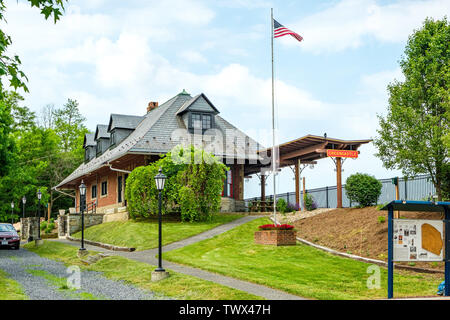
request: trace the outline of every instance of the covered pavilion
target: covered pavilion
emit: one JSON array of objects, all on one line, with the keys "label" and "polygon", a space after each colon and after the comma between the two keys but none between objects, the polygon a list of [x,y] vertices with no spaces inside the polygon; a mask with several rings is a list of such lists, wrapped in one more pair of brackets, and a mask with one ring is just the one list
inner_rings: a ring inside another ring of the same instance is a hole
[{"label": "covered pavilion", "polygon": [[[337,207],[342,209],[342,169],[343,159],[350,158],[357,159],[359,154],[358,148],[362,145],[373,141],[369,139],[361,140],[348,140],[329,138],[326,134],[323,136],[307,135],[303,137],[275,146],[275,150],[278,150],[279,157],[277,160],[277,168],[290,167],[293,169],[295,176],[295,181],[296,203],[300,204],[300,179],[301,173],[306,166],[316,164],[319,159],[330,157],[334,162],[336,167],[337,195]],[[261,201],[265,201],[265,193],[266,175],[273,169],[268,165],[259,164],[249,165],[245,167],[245,176],[257,174],[261,181]],[[272,152],[272,148],[267,148],[258,152],[267,157],[271,157]]]}]

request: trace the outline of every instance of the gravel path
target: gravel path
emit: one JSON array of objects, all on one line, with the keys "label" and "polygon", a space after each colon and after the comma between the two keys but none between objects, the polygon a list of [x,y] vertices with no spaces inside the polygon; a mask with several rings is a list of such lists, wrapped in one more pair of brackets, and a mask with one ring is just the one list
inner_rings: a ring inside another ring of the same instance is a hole
[{"label": "gravel path", "polygon": [[[239,290],[258,296],[271,300],[303,300],[304,298],[279,290],[242,280],[237,279],[211,272],[163,260],[163,267],[174,271],[180,273],[189,275],[230,287]],[[205,240],[221,234],[248,222],[264,216],[246,216],[244,217],[222,225],[186,239],[163,246],[163,253]],[[133,260],[146,263],[154,266],[158,264],[158,259],[154,256],[158,254],[158,249],[153,249],[141,251],[128,252],[114,251],[110,251],[103,248],[90,245],[84,245],[88,250],[100,252],[105,252],[111,255],[118,255]],[[79,246],[79,242],[75,242],[62,239],[53,239],[50,241],[55,241],[75,246]]]},{"label": "gravel path", "polygon": [[[81,288],[77,290],[73,289],[61,289],[61,283],[65,284],[67,278],[73,274],[63,263],[45,258],[24,249],[17,250],[0,250],[0,268],[9,274],[10,278],[21,284],[26,295],[32,300],[74,300],[90,298],[113,300],[148,300],[163,299],[165,298],[151,292],[140,289],[121,281],[115,281],[105,278],[101,273],[92,271],[81,271]],[[53,278],[57,277],[60,278],[60,282],[50,281],[45,278],[46,276]],[[34,269],[37,274],[32,274]]]}]

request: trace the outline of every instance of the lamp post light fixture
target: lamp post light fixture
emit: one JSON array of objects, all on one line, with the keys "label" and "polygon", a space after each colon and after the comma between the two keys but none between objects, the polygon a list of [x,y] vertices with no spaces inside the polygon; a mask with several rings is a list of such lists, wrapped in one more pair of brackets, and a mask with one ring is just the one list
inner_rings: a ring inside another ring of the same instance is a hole
[{"label": "lamp post light fixture", "polygon": [[82,233],[81,242],[81,248],[78,250],[80,251],[84,251],[86,250],[84,246],[84,207],[86,191],[86,184],[85,186],[83,179],[79,187],[80,195],[80,200],[81,220],[81,235]]},{"label": "lamp post light fixture", "polygon": [[164,188],[165,182],[167,178],[162,172],[161,167],[159,170],[159,174],[156,175],[154,179],[155,179],[156,187],[159,192],[158,204],[159,214],[158,218],[159,226],[159,235],[158,258],[158,267],[152,274],[152,281],[158,281],[163,279],[169,276],[168,272],[165,271],[162,267],[162,192]]},{"label": "lamp post light fixture", "polygon": [[38,203],[38,238],[36,240],[36,244],[40,244],[41,240],[40,229],[40,209],[42,194],[41,190],[39,189],[37,193]]},{"label": "lamp post light fixture", "polygon": [[15,223],[14,222],[13,215],[14,206],[14,202],[12,200],[11,205],[11,224]]},{"label": "lamp post light fixture", "polygon": [[26,198],[24,195],[22,199],[23,207],[23,220],[25,217],[25,210]]}]

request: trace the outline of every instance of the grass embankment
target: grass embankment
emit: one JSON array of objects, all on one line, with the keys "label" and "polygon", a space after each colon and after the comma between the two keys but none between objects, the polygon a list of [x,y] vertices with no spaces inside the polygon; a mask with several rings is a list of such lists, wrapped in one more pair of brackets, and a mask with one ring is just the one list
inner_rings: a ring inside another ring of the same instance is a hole
[{"label": "grass embankment", "polygon": [[78,248],[57,242],[45,241],[43,246],[36,247],[32,244],[24,245],[27,249],[38,254],[43,257],[63,262],[67,265],[76,265],[85,270],[89,270],[101,272],[108,278],[114,280],[122,280],[141,288],[152,291],[171,298],[187,300],[253,300],[262,298],[224,286],[190,276],[174,272],[169,269],[170,277],[158,282],[150,282],[151,272],[157,267],[143,263],[116,256],[107,257],[89,266],[84,265],[77,257]]},{"label": "grass embankment", "polygon": [[[139,251],[158,247],[158,221],[131,221],[108,222],[85,229],[85,239],[103,243],[126,247],[132,247]],[[215,215],[210,222],[196,222],[192,223],[186,222],[163,222],[163,246],[180,240],[185,239],[234,220],[243,217],[242,215],[234,214],[228,215]],[[81,231],[72,236],[76,238],[81,238]]]},{"label": "grass embankment", "polygon": [[27,300],[28,298],[23,291],[23,289],[21,285],[15,281],[7,277],[9,276],[4,271],[0,270],[0,300]]},{"label": "grass embankment", "polygon": [[[266,218],[261,218],[245,224],[218,236],[189,246],[168,252],[163,255],[165,259],[233,277],[253,282],[271,287],[304,297],[320,299],[368,299],[385,298],[387,291],[387,270],[381,267],[381,288],[368,290],[367,285],[369,264],[335,256],[305,245],[299,245],[288,247],[279,247],[259,245],[254,244],[254,233],[259,226],[271,222]],[[394,279],[395,297],[435,295],[438,286],[442,279],[434,275],[396,272]]]},{"label": "grass embankment", "polygon": [[[337,209],[308,218],[296,221],[294,225],[298,231],[298,236],[314,243],[334,249],[338,251],[370,258],[387,261],[388,253],[388,232],[387,211],[379,210],[375,207],[368,207],[364,208],[343,208]],[[443,220],[441,214],[437,212],[400,212],[401,218],[412,219],[420,219]],[[445,265],[441,262],[433,262],[429,263],[421,262],[401,263],[402,264],[425,268],[439,269],[443,270]]]}]

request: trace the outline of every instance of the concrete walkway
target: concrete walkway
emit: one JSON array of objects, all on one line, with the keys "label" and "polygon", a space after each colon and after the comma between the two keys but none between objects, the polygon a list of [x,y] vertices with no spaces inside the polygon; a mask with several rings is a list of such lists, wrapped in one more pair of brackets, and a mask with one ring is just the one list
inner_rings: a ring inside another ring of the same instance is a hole
[{"label": "concrete walkway", "polygon": [[[225,276],[215,273],[191,267],[178,264],[163,260],[163,267],[172,270],[176,272],[196,277],[223,285],[271,300],[304,300],[304,298],[275,289],[245,281]],[[262,217],[260,216],[246,216],[226,224],[224,224],[189,238],[163,246],[163,253],[172,250],[178,249],[221,234],[250,221]],[[124,257],[129,259],[146,263],[155,266],[158,264],[158,259],[155,257],[158,253],[158,249],[153,249],[141,251],[129,252],[112,251],[95,246],[85,245],[86,249],[93,251],[106,252],[110,254]],[[79,246],[80,243],[62,239],[56,239],[50,241],[56,241],[75,246]]]}]

